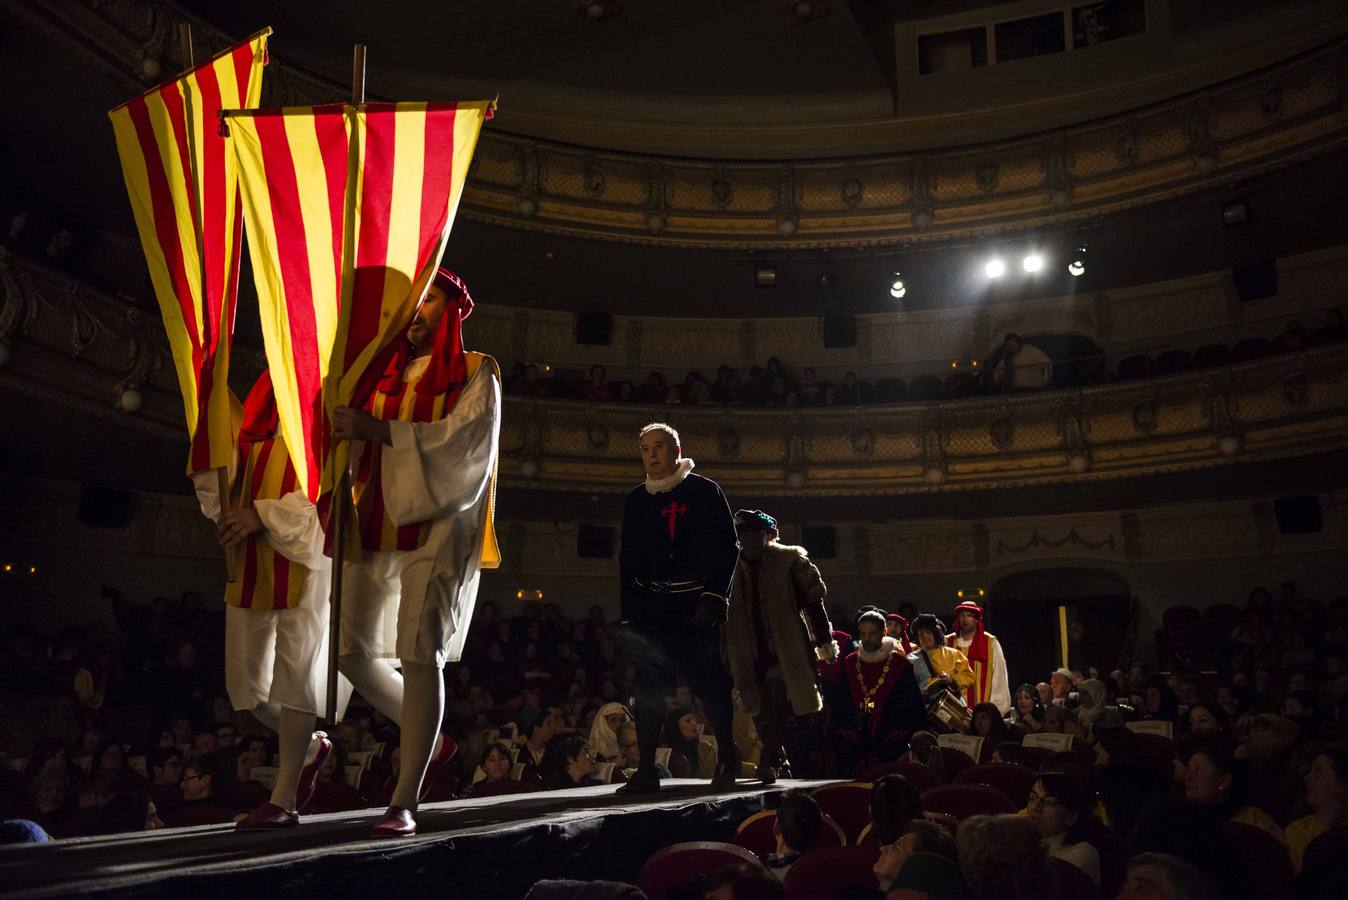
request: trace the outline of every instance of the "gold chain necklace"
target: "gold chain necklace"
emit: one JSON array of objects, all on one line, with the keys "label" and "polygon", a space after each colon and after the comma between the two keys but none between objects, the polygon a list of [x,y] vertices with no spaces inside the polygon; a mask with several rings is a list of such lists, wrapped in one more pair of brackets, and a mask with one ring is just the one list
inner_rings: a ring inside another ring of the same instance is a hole
[{"label": "gold chain necklace", "polygon": [[864,714],[873,714],[876,709],[875,694],[885,683],[891,665],[897,653],[891,653],[884,665],[875,686],[867,688],[863,675],[862,660],[858,652],[856,667],[857,679],[863,693],[858,705],[860,711]]}]

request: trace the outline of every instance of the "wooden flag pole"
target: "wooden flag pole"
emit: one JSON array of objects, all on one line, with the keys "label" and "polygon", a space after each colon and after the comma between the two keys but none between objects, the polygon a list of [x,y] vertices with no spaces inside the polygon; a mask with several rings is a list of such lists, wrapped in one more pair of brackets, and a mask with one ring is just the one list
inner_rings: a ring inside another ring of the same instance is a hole
[{"label": "wooden flag pole", "polygon": [[[216,468],[217,484],[221,518],[231,510],[231,494],[227,467]],[[194,55],[191,28],[189,23],[180,23],[178,27],[178,36],[185,69],[190,70],[194,65]],[[237,544],[225,549],[226,578],[229,583],[237,582],[240,562],[240,548]],[[202,289],[204,293],[206,287],[203,280]],[[200,244],[200,234],[197,240]],[[195,185],[195,172],[193,180]],[[205,275],[203,266],[203,279]]]},{"label": "wooden flag pole", "polygon": [[[330,638],[326,706],[326,718],[335,725],[337,710],[343,574],[347,536],[347,509],[350,502],[349,466],[344,466],[333,498],[331,522],[334,528],[334,547],[330,599]],[[357,43],[353,49],[352,78],[352,104],[358,106],[364,103],[365,91],[366,45]]]}]

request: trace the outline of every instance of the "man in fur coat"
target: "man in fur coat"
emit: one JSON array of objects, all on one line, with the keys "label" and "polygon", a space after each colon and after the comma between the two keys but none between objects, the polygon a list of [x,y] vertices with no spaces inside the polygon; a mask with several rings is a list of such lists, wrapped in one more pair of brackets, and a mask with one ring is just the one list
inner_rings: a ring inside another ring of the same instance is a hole
[{"label": "man in fur coat", "polygon": [[739,510],[734,518],[741,551],[733,582],[729,617],[724,630],[727,656],[741,706],[752,715],[764,748],[755,774],[766,784],[774,783],[779,774],[789,774],[784,746],[795,717],[819,713],[822,705],[816,677],[816,662],[834,662],[839,653],[825,607],[826,586],[804,548],[779,543],[776,519],[760,510]]}]

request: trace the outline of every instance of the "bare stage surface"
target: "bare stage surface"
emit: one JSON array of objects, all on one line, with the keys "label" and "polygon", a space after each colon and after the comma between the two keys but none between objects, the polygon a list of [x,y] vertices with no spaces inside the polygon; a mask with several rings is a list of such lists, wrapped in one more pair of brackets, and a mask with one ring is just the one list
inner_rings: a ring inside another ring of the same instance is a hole
[{"label": "bare stage surface", "polygon": [[706,780],[666,779],[659,795],[624,799],[607,786],[428,804],[418,814],[419,835],[407,840],[370,839],[369,830],[383,809],[304,817],[299,828],[276,833],[237,834],[229,824],[57,841],[49,844],[0,848],[0,896],[47,897],[76,895],[210,897],[326,896],[409,897],[519,898],[539,877],[634,879],[646,857],[663,846],[683,840],[730,840],[739,821],[764,807],[766,797],[791,787],[811,788],[827,782],[784,780],[768,788],[745,778],[735,793],[712,794]]}]

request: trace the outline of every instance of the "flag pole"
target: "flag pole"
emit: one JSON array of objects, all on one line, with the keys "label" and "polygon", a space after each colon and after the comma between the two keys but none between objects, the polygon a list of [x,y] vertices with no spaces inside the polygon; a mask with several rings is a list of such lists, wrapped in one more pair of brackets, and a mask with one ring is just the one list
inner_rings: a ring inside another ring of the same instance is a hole
[{"label": "flag pole", "polygon": [[[326,718],[336,725],[340,645],[343,569],[344,569],[347,520],[347,508],[350,502],[349,457],[347,466],[343,466],[332,504],[335,543],[330,598],[330,639],[328,667]],[[366,45],[359,43],[353,47],[352,78],[352,105],[359,106],[365,102]]]},{"label": "flag pole", "polygon": [[[178,35],[181,53],[186,70],[191,70],[195,64],[191,28],[190,23],[180,23],[178,27]],[[216,475],[221,517],[231,511],[231,494],[227,467],[219,467],[215,469]],[[234,583],[238,580],[239,558],[239,545],[224,548],[227,583]],[[206,296],[205,269],[203,265],[202,270],[203,279],[202,288],[203,304]],[[193,168],[193,187],[196,191],[196,174]],[[201,246],[200,226],[198,222],[198,246]]]}]

